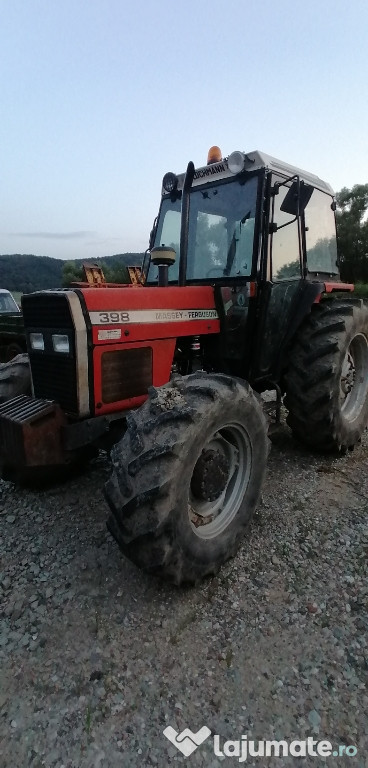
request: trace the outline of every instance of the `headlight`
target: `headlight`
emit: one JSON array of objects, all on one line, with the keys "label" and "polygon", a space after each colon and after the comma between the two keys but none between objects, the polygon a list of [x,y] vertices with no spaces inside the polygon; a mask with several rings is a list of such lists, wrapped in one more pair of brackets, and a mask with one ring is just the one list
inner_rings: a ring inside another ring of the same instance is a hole
[{"label": "headlight", "polygon": [[176,189],[178,184],[178,180],[177,176],[173,173],[169,172],[164,175],[162,184],[165,191],[165,192],[170,193],[174,192]]},{"label": "headlight", "polygon": [[44,342],[44,338],[42,333],[30,333],[30,345],[33,350],[45,351],[44,350],[45,346]]},{"label": "headlight", "polygon": [[231,173],[236,174],[241,172],[244,168],[245,157],[243,152],[238,151],[234,151],[228,158],[228,167]]},{"label": "headlight", "polygon": [[52,337],[53,348],[55,352],[65,353],[69,353],[70,350],[69,339],[67,335],[57,334],[53,334]]}]

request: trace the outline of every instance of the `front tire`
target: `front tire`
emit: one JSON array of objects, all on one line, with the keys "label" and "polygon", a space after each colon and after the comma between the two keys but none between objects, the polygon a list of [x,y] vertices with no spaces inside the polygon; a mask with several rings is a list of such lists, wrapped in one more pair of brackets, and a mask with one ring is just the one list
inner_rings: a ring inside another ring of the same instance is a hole
[{"label": "front tire", "polygon": [[368,305],[359,299],[337,299],[314,306],[310,316],[305,320],[291,355],[289,371],[286,376],[286,406],[289,411],[287,422],[299,440],[309,446],[323,451],[342,452],[357,445],[368,422]]},{"label": "front tire", "polygon": [[258,502],[264,477],[268,452],[267,428],[261,407],[247,384],[227,376],[200,372],[184,378],[179,378],[159,389],[152,389],[146,404],[129,416],[127,432],[112,452],[114,471],[104,490],[112,513],[107,525],[125,555],[142,569],[178,583],[195,583],[207,575],[215,573],[226,560],[234,555]]}]

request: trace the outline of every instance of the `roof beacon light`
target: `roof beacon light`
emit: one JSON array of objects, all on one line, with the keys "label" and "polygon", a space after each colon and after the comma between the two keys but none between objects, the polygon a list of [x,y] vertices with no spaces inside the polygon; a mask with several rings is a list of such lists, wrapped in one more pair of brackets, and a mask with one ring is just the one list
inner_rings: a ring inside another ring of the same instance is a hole
[{"label": "roof beacon light", "polygon": [[237,151],[233,151],[228,158],[228,167],[231,173],[235,174],[239,173],[244,170],[245,156],[243,152]]},{"label": "roof beacon light", "polygon": [[209,149],[208,154],[207,161],[207,165],[220,162],[222,161],[222,154],[221,149],[217,146],[213,146]]}]

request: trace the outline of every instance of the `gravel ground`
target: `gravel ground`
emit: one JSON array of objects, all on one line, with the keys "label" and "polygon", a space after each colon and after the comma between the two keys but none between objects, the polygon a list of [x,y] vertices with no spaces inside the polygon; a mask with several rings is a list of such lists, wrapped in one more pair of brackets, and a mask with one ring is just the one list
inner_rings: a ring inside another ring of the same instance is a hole
[{"label": "gravel ground", "polygon": [[186,726],[197,732],[204,725],[223,739],[240,739],[243,733],[254,739],[303,739],[308,737],[359,747],[355,758],[248,758],[248,766],[312,765],[367,766],[368,658],[367,578],[368,438],[352,453],[340,459],[312,456],[295,444],[286,427],[281,427],[272,448],[263,499],[240,552],[217,576],[194,589],[176,589],[146,576],[124,560],[104,527],[107,510],[101,489],[110,472],[107,459],[102,454],[83,476],[48,490],[36,492],[0,482],[1,554],[0,592],[2,608],[1,623],[0,764],[14,768],[95,768],[180,765],[203,766],[238,765],[238,757],[215,757],[211,738],[186,759],[161,733],[168,724],[181,732]]}]

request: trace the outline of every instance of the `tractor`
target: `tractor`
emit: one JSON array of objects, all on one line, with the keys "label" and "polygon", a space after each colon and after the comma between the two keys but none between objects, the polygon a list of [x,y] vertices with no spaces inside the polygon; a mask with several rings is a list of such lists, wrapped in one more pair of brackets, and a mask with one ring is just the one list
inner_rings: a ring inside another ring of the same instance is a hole
[{"label": "tractor", "polygon": [[270,389],[276,393],[276,412],[285,403],[288,423],[295,437],[313,450],[343,453],[357,445],[368,422],[368,305],[353,295],[354,286],[340,280],[336,239],[335,204],[332,188],[318,177],[262,153],[236,151],[223,158],[218,147],[212,147],[205,166],[197,168],[190,161],[184,174],[168,172],[163,176],[161,202],[140,272],[131,285],[108,286],[101,280],[75,284],[70,289],[38,292],[24,296],[22,301],[33,394],[18,394],[0,405],[1,460],[3,477],[15,479],[75,463],[100,446],[110,450],[113,472],[104,489],[110,511],[107,526],[124,554],[142,569],[177,583],[194,583],[215,572],[236,552],[259,500],[268,457],[268,435],[261,394]]}]

